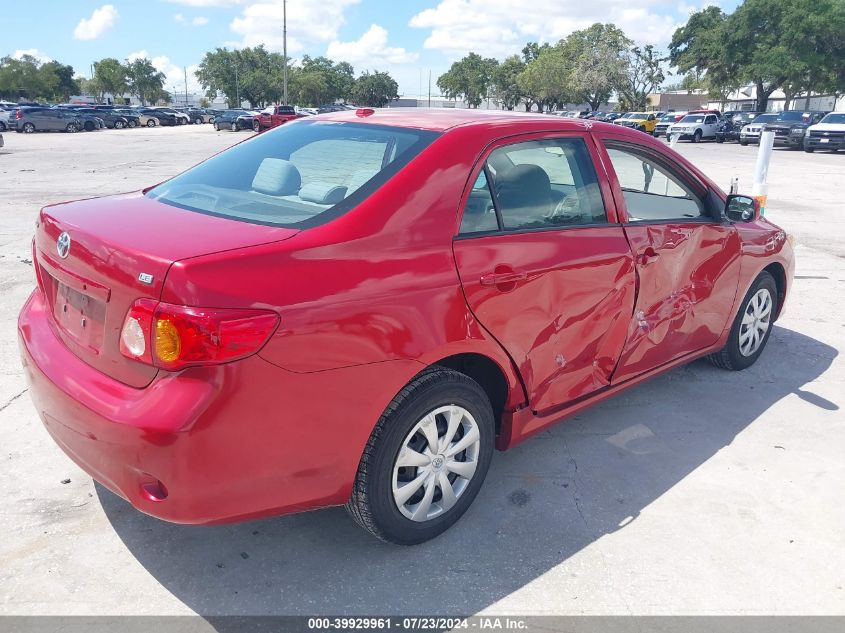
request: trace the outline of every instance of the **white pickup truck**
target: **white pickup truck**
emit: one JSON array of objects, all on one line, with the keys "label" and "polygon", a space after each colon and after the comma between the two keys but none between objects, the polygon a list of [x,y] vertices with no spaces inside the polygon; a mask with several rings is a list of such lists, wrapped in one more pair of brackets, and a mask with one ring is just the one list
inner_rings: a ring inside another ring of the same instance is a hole
[{"label": "white pickup truck", "polygon": [[667,130],[667,139],[679,134],[681,139],[690,139],[692,142],[697,143],[706,138],[715,139],[717,130],[719,125],[719,116],[711,113],[696,113],[692,114],[688,114],[679,121],[669,126]]},{"label": "white pickup truck", "polygon": [[817,149],[835,152],[841,149],[845,149],[845,112],[830,112],[818,123],[808,127],[804,139],[804,148],[805,152],[811,153]]}]

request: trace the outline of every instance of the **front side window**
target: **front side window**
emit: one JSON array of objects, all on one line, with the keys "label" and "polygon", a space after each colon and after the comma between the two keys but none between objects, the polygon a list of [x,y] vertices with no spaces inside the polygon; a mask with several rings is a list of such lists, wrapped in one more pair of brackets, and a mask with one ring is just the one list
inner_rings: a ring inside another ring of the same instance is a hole
[{"label": "front side window", "polygon": [[368,124],[312,121],[300,121],[257,136],[222,153],[147,192],[151,198],[186,209],[243,221],[305,229],[326,222],[356,206],[403,167],[438,136],[436,132]]},{"label": "front side window", "polygon": [[647,156],[622,147],[608,147],[607,151],[621,187],[627,210],[629,222],[646,222],[700,219],[707,217],[704,207],[696,196],[675,176]]},{"label": "front side window", "polygon": [[[505,231],[549,228],[606,223],[606,214],[592,160],[583,140],[578,138],[528,141],[500,147],[491,152],[486,162],[487,177],[476,181],[464,211],[461,233],[493,230],[497,228]],[[486,195],[490,195],[490,201],[498,212],[497,225],[492,227],[489,208],[482,206]],[[478,213],[483,214],[483,229],[473,228],[479,225]],[[488,194],[482,194],[483,185],[488,186]]]}]

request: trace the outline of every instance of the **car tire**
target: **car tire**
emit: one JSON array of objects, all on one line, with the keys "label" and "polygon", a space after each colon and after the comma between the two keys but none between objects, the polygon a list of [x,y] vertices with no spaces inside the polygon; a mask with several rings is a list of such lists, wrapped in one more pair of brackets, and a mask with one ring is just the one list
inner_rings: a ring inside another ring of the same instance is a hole
[{"label": "car tire", "polygon": [[804,147],[804,151],[807,153],[812,153],[814,152],[814,148],[808,147]]},{"label": "car tire", "polygon": [[[378,421],[365,447],[346,509],[355,522],[382,541],[400,545],[415,545],[434,538],[453,525],[466,511],[479,491],[492,459],[495,429],[493,411],[487,394],[476,381],[457,371],[435,366],[420,373],[395,396]],[[463,450],[449,455],[448,450],[466,442]],[[413,486],[413,494],[406,499],[408,492],[401,492],[406,486]],[[438,445],[435,453],[427,437],[432,438]],[[450,432],[459,439],[451,443],[447,436]],[[443,495],[446,488],[440,482],[446,482],[450,495]],[[406,454],[406,467],[398,464]],[[420,460],[431,460],[424,465]]]},{"label": "car tire", "polygon": [[254,132],[258,133],[261,131],[261,127],[259,122],[258,121],[254,121],[252,127]]},{"label": "car tire", "polygon": [[137,122],[133,120],[129,120],[127,124],[127,127],[131,129],[134,129],[138,124]]},{"label": "car tire", "polygon": [[22,131],[25,133],[29,134],[35,132],[36,130],[35,126],[30,122],[26,122],[22,127]]},{"label": "car tire", "polygon": [[698,143],[701,141],[702,137],[702,132],[699,128],[699,130],[695,130],[695,131],[691,139],[693,143]]},{"label": "car tire", "polygon": [[77,124],[75,123],[68,123],[65,130],[68,133],[74,133],[78,132],[79,129]]},{"label": "car tire", "polygon": [[124,127],[124,123],[121,121],[116,121],[114,124],[114,128],[117,129],[123,129]]},{"label": "car tire", "polygon": [[238,123],[233,121],[231,124],[231,131],[233,132],[237,132],[239,129]]},{"label": "car tire", "polygon": [[5,123],[1,121],[0,122],[0,132],[5,132],[7,129],[7,127]]},{"label": "car tire", "polygon": [[197,117],[194,121],[194,124],[197,125],[201,125],[203,122],[201,117]]},{"label": "car tire", "polygon": [[741,146],[747,146],[748,144],[748,142],[744,140],[740,140],[739,142]]},{"label": "car tire", "polygon": [[212,124],[215,131],[219,132],[220,130],[220,128],[217,122],[213,122],[213,124]]},{"label": "car tire", "polygon": [[727,342],[723,349],[707,357],[710,362],[720,368],[737,371],[745,369],[754,364],[762,353],[770,336],[777,311],[778,301],[777,285],[774,278],[770,273],[762,271],[744,297],[739,310],[733,322]]},{"label": "car tire", "polygon": [[715,137],[716,142],[721,144],[722,143],[724,142],[724,138],[720,137],[716,136],[718,137]]}]

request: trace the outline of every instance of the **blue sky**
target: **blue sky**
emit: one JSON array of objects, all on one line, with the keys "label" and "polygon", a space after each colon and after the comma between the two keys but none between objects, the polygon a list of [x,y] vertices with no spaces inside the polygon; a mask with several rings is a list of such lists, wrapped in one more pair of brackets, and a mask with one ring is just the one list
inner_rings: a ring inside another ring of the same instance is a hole
[{"label": "blue sky", "polygon": [[[607,0],[288,0],[288,44],[290,57],[326,55],[351,62],[357,70],[388,70],[397,80],[404,95],[424,94],[430,69],[433,81],[455,60],[472,50],[484,55],[500,58],[519,52],[526,41],[555,41],[596,21],[614,22],[634,40],[665,48],[674,29],[685,21],[689,13],[709,4],[719,4],[727,11],[733,11],[739,0],[703,1]],[[282,50],[282,0],[40,0],[36,13],[9,10],[4,14],[1,56],[26,52],[72,64],[78,73],[89,77],[91,63],[106,56],[122,59],[140,55],[149,57],[167,76],[167,88],[184,89],[183,67],[189,67],[189,89],[198,89],[191,71],[206,52],[218,46],[241,47],[263,43],[271,50]]]}]

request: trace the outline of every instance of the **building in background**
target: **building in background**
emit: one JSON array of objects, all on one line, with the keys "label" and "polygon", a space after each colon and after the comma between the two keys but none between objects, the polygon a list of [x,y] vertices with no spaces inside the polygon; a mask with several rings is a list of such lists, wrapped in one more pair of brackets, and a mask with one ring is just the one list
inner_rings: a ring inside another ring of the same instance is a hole
[{"label": "building in background", "polygon": [[669,91],[658,93],[652,93],[647,96],[647,110],[654,112],[682,112],[702,108],[707,106],[709,98],[703,90],[699,90],[685,91]]}]

